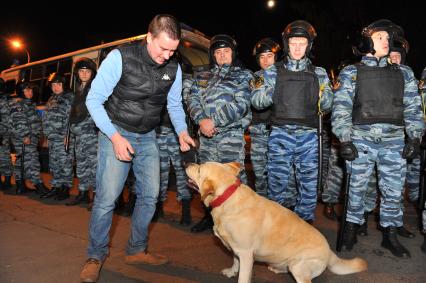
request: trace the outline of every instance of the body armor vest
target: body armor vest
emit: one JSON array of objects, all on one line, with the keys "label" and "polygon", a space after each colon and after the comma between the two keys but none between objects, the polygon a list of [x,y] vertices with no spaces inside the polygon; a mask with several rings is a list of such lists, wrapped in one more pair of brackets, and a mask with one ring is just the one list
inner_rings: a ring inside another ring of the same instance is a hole
[{"label": "body armor vest", "polygon": [[377,67],[367,66],[363,64],[357,64],[357,75],[352,117],[353,124],[358,125],[381,123],[387,123],[402,126],[404,125],[403,101],[404,91],[404,78],[400,69],[396,66],[392,65],[385,67]]},{"label": "body armor vest", "polygon": [[277,73],[275,89],[273,97],[272,118],[272,124],[277,126],[290,125],[298,125],[316,128],[318,124],[318,107],[317,105],[319,97],[319,81],[317,76],[314,71],[315,67],[311,65],[308,66],[306,71],[295,72],[288,70],[280,63],[277,67]]}]

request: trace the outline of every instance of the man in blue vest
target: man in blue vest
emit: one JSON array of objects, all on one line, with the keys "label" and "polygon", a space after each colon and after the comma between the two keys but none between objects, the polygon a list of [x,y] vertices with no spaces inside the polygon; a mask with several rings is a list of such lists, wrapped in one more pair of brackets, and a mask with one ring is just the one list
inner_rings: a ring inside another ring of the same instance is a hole
[{"label": "man in blue vest", "polygon": [[188,134],[181,100],[182,82],[182,72],[178,63],[173,56],[178,47],[181,35],[180,24],[173,16],[161,14],[154,17],[149,26],[147,35],[143,42],[120,47],[112,51],[102,63],[86,100],[87,107],[100,131],[99,135],[98,164],[96,178],[96,192],[89,229],[88,259],[80,275],[82,282],[96,282],[103,262],[108,253],[109,236],[115,200],[120,195],[129,171],[132,166],[136,179],[135,189],[136,202],[132,218],[131,233],[126,252],[125,263],[130,264],[144,264],[159,265],[167,263],[167,258],[147,252],[148,234],[148,227],[154,213],[159,192],[160,167],[159,152],[154,128],[159,125],[162,108],[166,104],[173,126],[178,135],[181,151],[189,151],[190,145],[195,145]]}]

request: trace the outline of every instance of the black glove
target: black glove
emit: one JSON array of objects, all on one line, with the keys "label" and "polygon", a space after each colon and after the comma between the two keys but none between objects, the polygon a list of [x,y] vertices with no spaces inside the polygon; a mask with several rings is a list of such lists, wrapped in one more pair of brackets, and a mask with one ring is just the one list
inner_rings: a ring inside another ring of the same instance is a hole
[{"label": "black glove", "polygon": [[407,159],[413,159],[419,155],[420,151],[420,142],[418,138],[414,138],[416,139],[408,139],[403,149],[402,156],[402,158]]},{"label": "black glove", "polygon": [[349,141],[347,142],[341,142],[340,149],[340,154],[342,158],[348,161],[352,161],[356,159],[358,156],[358,152],[355,146],[352,142],[353,141]]},{"label": "black glove", "polygon": [[422,149],[426,149],[426,135],[423,135],[422,139],[421,140],[421,147]]}]

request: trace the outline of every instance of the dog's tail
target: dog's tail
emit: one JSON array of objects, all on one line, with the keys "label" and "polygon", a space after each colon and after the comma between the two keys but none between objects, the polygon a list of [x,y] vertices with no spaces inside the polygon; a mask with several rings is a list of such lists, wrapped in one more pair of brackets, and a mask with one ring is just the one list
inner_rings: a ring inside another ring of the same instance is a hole
[{"label": "dog's tail", "polygon": [[360,272],[366,270],[367,270],[368,265],[366,261],[360,258],[346,259],[342,259],[337,256],[334,252],[330,251],[331,255],[327,266],[330,271],[336,274],[342,275]]}]

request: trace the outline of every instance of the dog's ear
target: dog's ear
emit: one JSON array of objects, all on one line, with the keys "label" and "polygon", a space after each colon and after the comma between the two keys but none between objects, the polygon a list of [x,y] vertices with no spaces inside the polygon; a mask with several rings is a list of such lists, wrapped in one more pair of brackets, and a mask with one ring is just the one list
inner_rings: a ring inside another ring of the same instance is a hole
[{"label": "dog's ear", "polygon": [[201,200],[203,201],[210,195],[214,194],[214,182],[210,179],[205,179],[202,184],[200,190],[201,196]]},{"label": "dog's ear", "polygon": [[235,176],[239,176],[238,175],[241,169],[241,164],[238,162],[232,162],[224,164],[226,166],[231,169],[231,170]]}]

